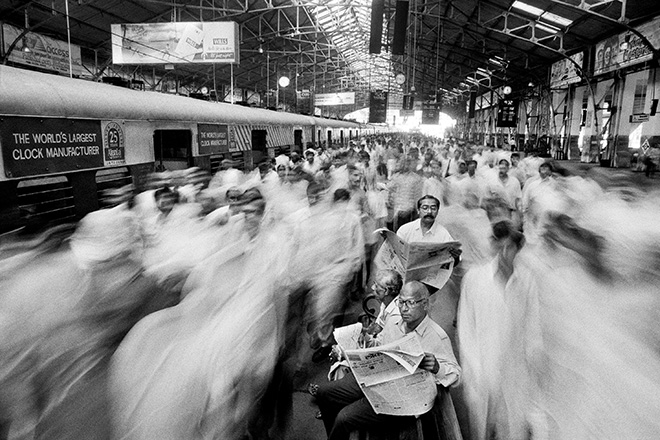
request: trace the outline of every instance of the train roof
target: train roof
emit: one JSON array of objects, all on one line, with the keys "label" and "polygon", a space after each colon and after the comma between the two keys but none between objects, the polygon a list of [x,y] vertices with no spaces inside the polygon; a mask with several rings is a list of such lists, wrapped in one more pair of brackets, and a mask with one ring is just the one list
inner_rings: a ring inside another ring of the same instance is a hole
[{"label": "train roof", "polygon": [[360,126],[350,121],[329,120],[308,116],[222,103],[208,102],[191,98],[155,92],[138,91],[106,84],[21,69],[0,65],[0,113],[5,115],[93,119],[112,120],[110,119],[169,121],[186,121],[208,123],[227,123],[261,125],[316,125],[326,127]]}]

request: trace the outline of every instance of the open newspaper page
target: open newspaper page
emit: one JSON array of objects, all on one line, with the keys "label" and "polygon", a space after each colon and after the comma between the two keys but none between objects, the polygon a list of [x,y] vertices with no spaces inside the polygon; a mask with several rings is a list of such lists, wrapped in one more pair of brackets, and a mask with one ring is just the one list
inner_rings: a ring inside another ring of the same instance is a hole
[{"label": "open newspaper page", "polygon": [[461,244],[457,241],[441,243],[416,242],[408,243],[403,240],[393,232],[386,229],[379,229],[375,233],[384,233],[385,239],[374,260],[375,268],[380,269],[394,269],[402,275],[404,283],[410,281],[420,281],[438,289],[442,288],[452,274],[454,259],[448,250],[460,248]]},{"label": "open newspaper page", "polygon": [[430,410],[436,397],[437,389],[432,375],[424,370],[417,370],[424,356],[424,352],[416,334],[412,333],[394,342],[373,348],[353,350],[344,350],[355,378],[376,413],[392,415],[420,415]]}]

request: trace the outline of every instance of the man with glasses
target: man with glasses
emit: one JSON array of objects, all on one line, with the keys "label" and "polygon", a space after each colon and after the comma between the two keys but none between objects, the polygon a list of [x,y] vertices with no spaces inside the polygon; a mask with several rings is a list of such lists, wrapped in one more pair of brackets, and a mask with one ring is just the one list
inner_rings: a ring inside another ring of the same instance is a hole
[{"label": "man with glasses", "polygon": [[431,195],[425,195],[417,201],[417,211],[419,218],[403,225],[396,231],[398,236],[407,242],[425,242],[440,243],[449,242],[454,240],[447,230],[435,221],[437,216],[440,205],[440,201],[435,197]]},{"label": "man with glasses", "polygon": [[[383,344],[393,342],[412,332],[416,333],[425,352],[425,356],[418,367],[433,374],[437,385],[448,387],[454,385],[458,382],[461,372],[452,349],[451,342],[443,329],[428,317],[429,303],[429,294],[427,288],[416,280],[404,285],[396,301],[401,312],[401,319],[388,319],[380,338]],[[325,425],[329,440],[348,440],[351,432],[357,429],[371,429],[386,430],[403,421],[405,417],[376,414],[351,373],[339,380],[320,385],[316,397]]]}]

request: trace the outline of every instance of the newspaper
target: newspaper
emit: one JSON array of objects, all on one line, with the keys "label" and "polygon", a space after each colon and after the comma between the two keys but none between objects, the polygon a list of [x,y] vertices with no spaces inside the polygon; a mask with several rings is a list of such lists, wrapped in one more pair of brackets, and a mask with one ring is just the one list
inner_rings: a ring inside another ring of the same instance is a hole
[{"label": "newspaper", "polygon": [[343,349],[356,380],[376,413],[392,415],[417,415],[424,414],[432,408],[437,392],[436,384],[432,375],[428,371],[417,369],[424,356],[420,341],[415,333],[411,333],[391,343],[372,348],[362,349]]},{"label": "newspaper", "polygon": [[402,275],[404,283],[410,281],[420,281],[438,289],[442,288],[448,280],[453,270],[454,259],[448,250],[460,248],[461,244],[457,241],[441,243],[416,242],[408,243],[403,240],[393,232],[386,229],[379,229],[374,232],[385,234],[385,239],[374,260],[375,268],[380,269],[394,269]]}]

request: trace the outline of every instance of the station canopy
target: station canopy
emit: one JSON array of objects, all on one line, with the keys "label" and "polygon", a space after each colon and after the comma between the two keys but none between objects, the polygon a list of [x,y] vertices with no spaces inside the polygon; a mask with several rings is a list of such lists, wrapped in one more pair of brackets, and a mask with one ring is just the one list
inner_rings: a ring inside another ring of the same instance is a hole
[{"label": "station canopy", "polygon": [[[395,98],[411,93],[426,100],[434,96],[450,103],[463,103],[474,90],[482,91],[509,84],[541,83],[546,80],[548,65],[581,51],[610,36],[626,31],[659,15],[660,2],[652,0],[412,0],[405,2],[390,0],[24,0],[3,0],[0,4],[0,20],[16,27],[65,41],[70,33],[71,42],[80,46],[86,73],[94,79],[116,75],[137,78],[176,77],[182,87],[193,91],[228,83],[233,69],[234,87],[262,92],[276,89],[278,77],[287,76],[294,90],[315,93],[354,92],[363,96],[371,90],[386,90]],[[240,61],[231,68],[229,64],[184,63],[143,65],[112,64],[111,25],[128,23],[237,22]],[[397,3],[408,3],[403,55],[392,55]],[[369,53],[373,2],[383,4],[383,21],[380,53]]]}]

